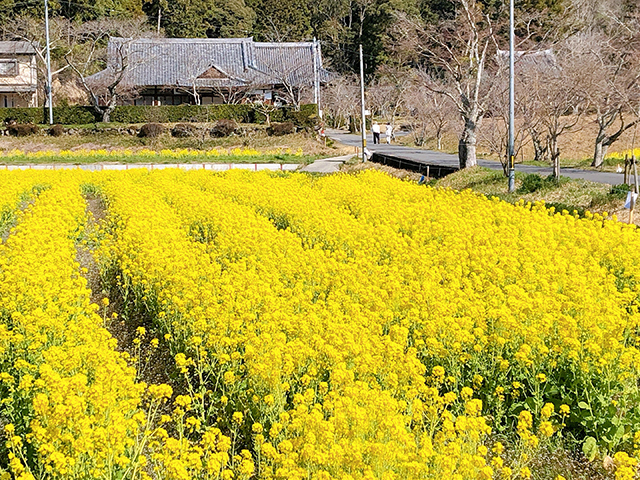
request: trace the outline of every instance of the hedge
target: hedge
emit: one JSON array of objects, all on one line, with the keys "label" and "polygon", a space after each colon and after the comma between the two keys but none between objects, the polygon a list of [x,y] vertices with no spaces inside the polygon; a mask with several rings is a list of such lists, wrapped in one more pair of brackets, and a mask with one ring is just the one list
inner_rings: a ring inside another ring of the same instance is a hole
[{"label": "hedge", "polygon": [[[48,123],[48,112],[43,108],[0,108],[0,122],[7,122],[12,120],[18,123],[26,123],[43,124]],[[54,122],[64,124],[86,124],[95,122],[95,116],[92,108],[87,106],[61,106],[59,107],[54,107]]]},{"label": "hedge", "polygon": [[[121,123],[167,123],[190,122],[210,122],[222,119],[234,120],[240,123],[264,123],[266,119],[250,105],[182,105],[176,106],[167,105],[163,106],[118,106],[111,114],[111,121]],[[102,119],[88,106],[62,106],[54,108],[54,122],[68,125],[87,124],[98,122]],[[301,105],[300,112],[286,106],[271,113],[271,121],[276,122],[290,121],[299,126],[308,127],[314,125],[317,119],[317,106],[313,104]],[[0,108],[0,122],[7,122],[13,120],[18,123],[26,123],[43,124],[48,122],[48,116],[45,108]]]}]

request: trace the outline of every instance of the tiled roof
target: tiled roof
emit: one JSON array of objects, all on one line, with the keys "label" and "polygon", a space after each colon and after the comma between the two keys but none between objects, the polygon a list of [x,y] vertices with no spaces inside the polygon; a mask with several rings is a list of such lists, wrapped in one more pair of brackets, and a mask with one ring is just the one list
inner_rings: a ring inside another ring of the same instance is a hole
[{"label": "tiled roof", "polygon": [[[532,51],[514,51],[514,61],[518,67],[525,67],[541,69],[553,69],[557,68],[556,56],[551,48],[546,50]],[[508,63],[509,59],[509,50],[498,50],[498,55],[499,61],[506,62]]]},{"label": "tiled roof", "polygon": [[24,41],[0,41],[0,55],[28,55],[36,53],[34,49],[30,42]]},{"label": "tiled roof", "polygon": [[[108,50],[108,68],[89,78],[96,80],[105,75],[124,58],[128,65],[123,82],[131,86],[190,86],[194,83],[198,86],[223,87],[249,85],[254,86],[280,84],[298,85],[313,85],[313,56],[315,51],[319,69],[320,82],[329,80],[329,73],[322,68],[320,47],[314,48],[313,42],[283,43],[266,43],[254,42],[252,38],[214,39],[132,39],[114,38],[109,41]],[[211,75],[211,67],[221,74]]]}]

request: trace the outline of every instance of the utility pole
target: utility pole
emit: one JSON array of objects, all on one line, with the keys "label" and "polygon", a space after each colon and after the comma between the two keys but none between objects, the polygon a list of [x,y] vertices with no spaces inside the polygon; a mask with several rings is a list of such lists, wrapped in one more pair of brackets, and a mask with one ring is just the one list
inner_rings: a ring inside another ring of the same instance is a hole
[{"label": "utility pole", "polygon": [[361,94],[361,115],[362,123],[361,127],[362,141],[362,162],[366,161],[366,155],[365,151],[366,147],[366,127],[365,106],[364,83],[364,74],[363,57],[363,53],[362,44],[360,44],[359,47],[360,72]]},{"label": "utility pole", "polygon": [[49,120],[49,124],[52,125],[53,123],[53,113],[52,90],[52,79],[50,59],[50,43],[49,28],[48,5],[48,0],[44,0],[45,10],[45,19],[46,41],[46,57],[47,79],[46,90],[48,106]]},{"label": "utility pole", "polygon": [[514,73],[514,45],[515,41],[514,26],[514,0],[510,0],[510,33],[509,56],[509,129],[508,152],[508,161],[509,165],[508,178],[508,191],[512,193],[515,189],[515,150],[514,146],[515,140],[515,122],[514,118],[515,114],[514,108],[515,98]]},{"label": "utility pole", "polygon": [[322,115],[320,107],[320,93],[319,70],[318,47],[318,42],[314,36],[312,49],[313,59],[314,83],[314,103],[317,105],[318,114],[322,119]]}]

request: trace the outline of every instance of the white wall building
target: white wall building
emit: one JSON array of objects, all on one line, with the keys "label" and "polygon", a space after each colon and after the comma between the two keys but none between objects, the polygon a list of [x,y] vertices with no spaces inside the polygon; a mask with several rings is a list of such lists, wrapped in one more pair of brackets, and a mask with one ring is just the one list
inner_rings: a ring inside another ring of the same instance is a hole
[{"label": "white wall building", "polygon": [[31,43],[19,41],[0,41],[0,107],[38,107],[36,53]]}]

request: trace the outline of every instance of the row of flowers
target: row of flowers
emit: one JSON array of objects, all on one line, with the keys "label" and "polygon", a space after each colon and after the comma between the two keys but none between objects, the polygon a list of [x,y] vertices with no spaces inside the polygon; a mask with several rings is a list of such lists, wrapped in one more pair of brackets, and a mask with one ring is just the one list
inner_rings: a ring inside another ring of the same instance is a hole
[{"label": "row of flowers", "polygon": [[[437,191],[399,182],[377,173],[317,179],[301,175],[156,172],[142,173],[109,177],[102,185],[112,210],[116,233],[101,257],[119,266],[123,288],[151,312],[186,382],[194,433],[211,424],[249,447],[259,478],[480,478],[530,476],[529,453],[566,429],[582,439],[592,435],[603,449],[633,448],[632,400],[638,392],[631,375],[637,371],[638,353],[627,341],[635,325],[637,288],[617,288],[619,240],[634,241],[633,231],[599,218],[582,220],[566,215],[551,216],[543,207],[513,206],[480,198],[469,192]],[[501,456],[502,446],[491,432],[507,436],[512,456],[508,466]],[[581,410],[599,411],[601,401],[618,403],[593,422]],[[620,434],[606,439],[605,422],[623,426]],[[621,452],[615,459],[620,468],[635,461]],[[545,252],[538,246],[545,243],[556,248]]]},{"label": "row of flowers", "polygon": [[27,480],[38,478],[65,479],[73,478],[144,479],[155,473],[161,478],[180,478],[180,469],[174,466],[184,456],[196,449],[200,461],[205,463],[220,476],[228,460],[229,438],[212,429],[195,443],[185,439],[185,427],[178,400],[174,412],[167,403],[173,392],[168,385],[147,385],[136,380],[135,361],[117,349],[116,341],[103,326],[105,320],[98,313],[100,307],[90,301],[90,291],[76,258],[79,239],[85,234],[88,218],[85,200],[81,194],[81,185],[92,177],[80,171],[49,174],[38,172],[24,172],[10,179],[29,185],[46,184],[35,200],[17,215],[17,224],[0,247],[0,435],[0,477]]},{"label": "row of flowers", "polygon": [[216,148],[208,150],[188,149],[190,148],[153,150],[145,148],[141,149],[87,149],[65,150],[43,150],[31,152],[13,149],[1,154],[0,158],[9,159],[21,158],[32,159],[60,158],[64,159],[85,158],[124,158],[137,157],[151,160],[158,159],[187,159],[197,157],[250,157],[266,155],[292,155],[298,157],[303,155],[302,149],[281,148],[264,150],[260,151],[254,148],[242,147],[237,147],[228,149]]},{"label": "row of flowers", "polygon": [[50,187],[39,195],[36,202],[19,215],[18,223],[0,249],[0,348],[3,353],[0,362],[2,402],[0,412],[3,422],[9,469],[16,479],[47,476],[72,478],[80,473],[91,475],[119,467],[126,469],[131,459],[129,453],[145,416],[138,409],[144,387],[134,383],[135,373],[115,350],[115,343],[101,325],[103,320],[96,314],[97,306],[90,304],[86,281],[79,273],[73,237],[81,230],[86,212],[77,177],[47,178]]},{"label": "row of flowers", "polygon": [[[161,170],[118,172],[4,172],[29,186],[43,181],[48,185],[21,215],[0,252],[0,421],[5,426],[0,466],[23,478],[247,478],[308,479],[531,478],[536,452],[578,439],[589,458],[613,452],[617,479],[633,479],[638,435],[638,302],[640,286],[640,244],[634,228],[593,214],[582,218],[523,203],[512,205],[471,193],[427,188],[373,172],[317,178],[298,174]],[[139,328],[134,343],[169,351],[172,361],[165,366],[174,386],[141,384],[132,366],[140,361],[118,352],[96,311],[76,260],[77,239],[89,236],[102,272],[127,303],[123,320],[146,318],[151,329]],[[96,233],[90,229],[80,188],[88,183],[103,196],[109,214]]]},{"label": "row of flowers", "polygon": [[636,148],[637,149],[631,149],[620,152],[611,152],[606,155],[606,158],[622,161],[626,158],[631,159],[633,155],[637,158],[640,158],[640,149]]}]

